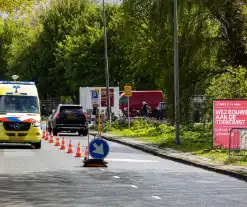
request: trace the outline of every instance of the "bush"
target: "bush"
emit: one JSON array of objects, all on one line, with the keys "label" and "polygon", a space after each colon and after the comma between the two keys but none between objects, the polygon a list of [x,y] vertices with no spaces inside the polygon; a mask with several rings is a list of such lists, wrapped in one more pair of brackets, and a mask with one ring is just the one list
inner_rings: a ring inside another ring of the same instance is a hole
[{"label": "bush", "polygon": [[[132,123],[132,125],[130,129],[122,126],[122,127],[118,124],[112,125],[112,128],[106,126],[105,128],[110,131],[114,130],[121,131],[122,136],[141,137],[150,137],[154,144],[158,144],[159,146],[166,147],[173,147],[176,145],[175,132],[175,127],[167,124],[152,124],[147,122],[149,121],[145,121],[138,119]],[[212,126],[211,124],[189,124],[191,125],[181,126],[181,142],[184,148],[196,149],[206,147],[210,148],[212,140],[211,138]]]}]

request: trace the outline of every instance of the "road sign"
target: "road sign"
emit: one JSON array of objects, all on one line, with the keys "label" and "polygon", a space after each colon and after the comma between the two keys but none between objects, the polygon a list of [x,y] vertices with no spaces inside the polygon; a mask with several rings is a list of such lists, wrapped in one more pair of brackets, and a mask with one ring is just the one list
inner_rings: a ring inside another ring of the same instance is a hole
[{"label": "road sign", "polygon": [[97,90],[93,90],[92,93],[92,99],[98,99],[98,91]]},{"label": "road sign", "polygon": [[99,98],[99,92],[96,88],[96,90],[92,90],[91,93],[91,99],[93,107],[98,106]]},{"label": "road sign", "polygon": [[100,138],[96,138],[90,142],[89,147],[89,154],[90,154],[92,158],[97,159],[104,159],[109,153],[109,147],[108,143],[104,140]]},{"label": "road sign", "polygon": [[130,97],[128,96],[132,96],[132,87],[130,86],[124,86],[124,92],[125,96]]}]

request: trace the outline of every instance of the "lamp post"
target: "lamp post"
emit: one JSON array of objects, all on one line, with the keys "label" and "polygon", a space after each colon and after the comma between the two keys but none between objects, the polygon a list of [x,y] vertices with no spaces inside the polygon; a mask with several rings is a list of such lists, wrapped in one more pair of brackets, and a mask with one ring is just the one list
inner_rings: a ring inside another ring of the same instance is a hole
[{"label": "lamp post", "polygon": [[110,106],[110,99],[109,82],[109,73],[108,62],[107,39],[106,22],[105,5],[105,0],[103,0],[103,13],[104,29],[104,36],[105,52],[105,72],[106,84],[106,88],[107,104],[107,118],[110,122],[110,126],[111,125],[111,121]]},{"label": "lamp post", "polygon": [[179,73],[178,54],[178,27],[177,8],[177,0],[174,0],[174,86],[175,104],[175,114],[176,132],[176,144],[180,144],[180,105],[179,88]]}]

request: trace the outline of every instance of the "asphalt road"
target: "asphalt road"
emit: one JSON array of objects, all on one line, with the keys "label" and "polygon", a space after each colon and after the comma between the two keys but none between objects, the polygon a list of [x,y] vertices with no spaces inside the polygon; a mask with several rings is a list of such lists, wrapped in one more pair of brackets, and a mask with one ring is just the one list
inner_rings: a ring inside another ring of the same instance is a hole
[{"label": "asphalt road", "polygon": [[[211,206],[209,207],[218,206],[247,206],[247,183],[233,178],[204,170],[170,161],[153,156],[116,143],[108,142],[110,146],[110,152],[106,160],[108,161],[108,168],[82,168],[82,158],[76,158],[73,154],[69,154],[50,144],[46,141],[43,141],[41,150],[35,150],[28,146],[8,145],[0,145],[0,206],[9,207],[40,207],[46,206],[59,207],[104,206],[108,207],[115,206],[190,206]],[[76,150],[76,145],[80,141],[83,150],[87,144],[87,137],[69,136],[64,136],[68,146],[69,140],[72,140],[74,150]]]}]

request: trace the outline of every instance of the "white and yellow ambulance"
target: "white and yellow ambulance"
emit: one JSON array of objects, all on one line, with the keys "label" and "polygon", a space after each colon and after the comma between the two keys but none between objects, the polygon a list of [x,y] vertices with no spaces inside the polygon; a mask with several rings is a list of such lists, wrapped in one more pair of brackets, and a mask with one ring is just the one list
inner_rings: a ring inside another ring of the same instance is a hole
[{"label": "white and yellow ambulance", "polygon": [[7,81],[0,81],[0,143],[27,143],[32,145],[36,149],[41,149],[41,142],[42,134],[40,122],[41,122],[40,108],[38,92],[36,86],[34,82]]}]

